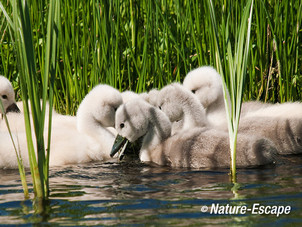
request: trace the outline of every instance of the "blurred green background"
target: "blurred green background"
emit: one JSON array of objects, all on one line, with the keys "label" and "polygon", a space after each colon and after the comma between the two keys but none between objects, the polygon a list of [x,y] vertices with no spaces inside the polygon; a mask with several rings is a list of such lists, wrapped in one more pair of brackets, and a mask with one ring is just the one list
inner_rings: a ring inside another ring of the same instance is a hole
[{"label": "blurred green background", "polygon": [[[190,70],[203,65],[209,65],[216,66],[214,47],[214,39],[211,29],[211,20],[206,1],[192,0],[127,0],[97,1],[63,0],[61,4],[58,45],[59,44],[57,68],[54,90],[54,106],[60,113],[75,115],[78,105],[91,88],[100,83],[110,84],[121,91],[130,90],[137,92],[147,91],[153,88],[159,88],[173,81],[181,81]],[[244,100],[260,100],[268,102],[280,102],[301,100],[302,71],[301,12],[302,1],[260,0],[254,2],[250,48],[250,54],[247,67],[247,75],[244,93]],[[220,0],[213,2],[217,19],[219,41],[223,58],[227,60],[226,45],[230,41],[233,48],[236,43],[237,25],[240,21],[246,1],[236,1]],[[13,84],[19,98],[21,98],[19,74],[13,32],[10,31],[9,23],[0,8],[0,74],[8,77]],[[45,50],[48,1],[28,0],[31,20],[38,80],[37,86],[41,86],[42,74],[44,67],[43,51]],[[10,1],[1,1],[9,16],[12,11]],[[229,34],[226,34],[225,26],[229,26]]]}]

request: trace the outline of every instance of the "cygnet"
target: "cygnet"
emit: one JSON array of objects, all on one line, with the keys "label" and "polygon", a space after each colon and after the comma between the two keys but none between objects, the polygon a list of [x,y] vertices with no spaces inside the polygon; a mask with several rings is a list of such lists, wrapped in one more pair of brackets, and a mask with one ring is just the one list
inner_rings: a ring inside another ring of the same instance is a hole
[{"label": "cygnet", "polygon": [[[171,124],[169,118],[158,108],[156,108],[142,100],[138,100],[134,102],[129,102],[119,107],[116,113],[116,127],[118,134],[115,144],[111,152],[111,157],[123,146],[128,139],[131,143],[143,136],[142,147],[140,151],[140,160],[146,162],[153,162],[160,165],[168,165],[174,167],[180,167],[199,168],[208,167],[212,168],[219,167],[227,167],[230,165],[229,160],[229,141],[227,133],[221,132],[214,130],[203,128],[195,128],[191,130],[187,130],[170,137],[171,129]],[[237,153],[237,166],[242,167],[255,166],[273,163],[276,151],[273,145],[267,139],[251,140],[249,135],[248,138],[238,138]]]},{"label": "cygnet", "polygon": [[[299,103],[270,104],[266,104],[259,102],[246,102],[248,103],[243,103],[239,128],[239,133],[258,135],[270,139],[275,145],[279,154],[293,154],[302,153],[302,148],[301,144],[302,136],[302,105]],[[223,130],[227,131],[226,122],[226,116],[222,87],[222,81],[220,76],[214,68],[206,66],[207,67],[201,67],[190,72],[186,77],[183,83],[183,85],[192,91],[206,108],[207,117],[212,124],[219,127]],[[225,120],[224,124],[220,123]]]},{"label": "cygnet", "polygon": [[[68,119],[66,125],[59,114],[53,118],[50,152],[50,166],[54,166],[68,164],[90,162],[88,161],[106,160],[111,159],[110,155],[110,151],[114,141],[115,133],[107,127],[114,127],[115,117],[115,111],[118,106],[122,104],[122,98],[119,92],[115,89],[107,85],[98,85],[88,93],[78,108],[77,118]],[[17,163],[14,149],[8,133],[1,131],[0,158],[0,168],[17,168]],[[24,162],[25,167],[29,167],[26,138],[25,132],[13,132],[13,136]],[[44,135],[45,141],[47,138],[47,128]],[[73,125],[74,119],[76,120]]]},{"label": "cygnet", "polygon": [[172,124],[172,135],[173,135],[181,130],[186,130],[191,129],[195,127],[202,127],[209,126],[210,124],[207,119],[205,111],[203,107],[197,98],[187,89],[183,86],[178,83],[173,83],[164,87],[158,92],[156,101],[157,103],[155,106],[159,107],[169,118]]},{"label": "cygnet", "polygon": [[[222,78],[214,68],[209,66],[205,66],[193,70],[188,73],[185,78],[183,82],[183,86],[190,90],[193,94],[194,93],[199,100],[206,111],[207,117],[209,121],[212,125],[222,126],[227,127],[227,122],[223,91],[222,82]],[[228,100],[230,104],[230,97],[228,92],[227,94]]]},{"label": "cygnet", "polygon": [[[0,98],[2,102],[4,109],[5,113],[12,112],[20,112],[19,108],[17,107],[15,99],[15,95],[14,90],[9,80],[3,76],[0,75]],[[1,108],[0,107],[0,112],[1,116],[3,114]]]}]

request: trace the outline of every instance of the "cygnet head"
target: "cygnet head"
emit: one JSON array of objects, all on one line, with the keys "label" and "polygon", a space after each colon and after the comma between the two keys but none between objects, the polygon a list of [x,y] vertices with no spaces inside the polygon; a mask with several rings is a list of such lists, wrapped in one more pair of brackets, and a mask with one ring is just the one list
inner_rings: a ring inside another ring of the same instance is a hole
[{"label": "cygnet head", "polygon": [[172,84],[166,86],[160,90],[157,96],[157,99],[156,106],[164,112],[169,118],[171,122],[173,122],[178,121],[182,119],[184,114],[183,106],[186,105],[187,97],[182,94],[190,91],[184,90],[180,84],[176,83],[172,83]]},{"label": "cygnet head", "polygon": [[223,104],[223,97],[222,78],[214,68],[210,66],[204,66],[193,70],[188,73],[185,78],[182,85],[194,93],[200,101],[202,105],[203,105],[205,109],[210,108],[212,104],[216,104],[218,102]]},{"label": "cygnet head", "polygon": [[98,85],[92,89],[86,96],[81,103],[78,110],[77,114],[77,118],[78,128],[80,132],[83,128],[90,128],[85,125],[89,124],[91,120],[100,124],[104,127],[114,127],[115,119],[115,113],[118,107],[123,103],[121,94],[118,90],[108,85]]},{"label": "cygnet head", "polygon": [[[2,102],[4,109],[6,113],[11,112],[20,112],[20,111],[16,104],[15,99],[15,95],[14,90],[9,80],[3,76],[0,76],[0,98]],[[0,113],[2,113],[1,108],[0,109]]]},{"label": "cygnet head", "polygon": [[138,99],[135,106],[130,104],[134,102],[127,103],[122,106],[117,110],[116,115],[116,120],[115,122],[116,128],[120,136],[127,138],[130,142],[133,142],[144,135],[147,132],[149,124],[148,120],[144,114],[142,114],[143,112],[148,111],[143,104],[142,106],[141,103]]},{"label": "cygnet head", "polygon": [[[112,156],[116,153],[126,140],[133,142],[137,141],[139,138],[143,137],[143,145],[154,146],[161,142],[159,141],[168,138],[171,134],[171,124],[167,116],[161,111],[148,103],[142,99],[137,99],[124,104],[117,109],[115,120],[115,127],[118,133],[118,136],[112,150],[111,155]],[[125,141],[119,143],[117,139]],[[120,143],[117,145],[115,144]]]}]

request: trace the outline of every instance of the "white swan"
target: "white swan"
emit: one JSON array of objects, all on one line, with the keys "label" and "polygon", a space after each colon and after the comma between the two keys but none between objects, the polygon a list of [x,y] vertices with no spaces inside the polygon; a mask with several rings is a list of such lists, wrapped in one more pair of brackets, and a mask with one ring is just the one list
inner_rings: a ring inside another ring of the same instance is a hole
[{"label": "white swan", "polygon": [[[98,160],[106,160],[111,159],[110,152],[116,134],[106,127],[114,127],[115,118],[115,111],[118,106],[122,104],[122,98],[119,92],[115,89],[107,85],[98,85],[88,93],[80,105],[78,110],[77,117],[67,117],[57,114],[53,119],[50,153],[50,166],[53,166],[66,164],[81,163]],[[17,164],[14,150],[11,141],[7,132],[1,131],[0,158],[0,168],[17,168]],[[25,132],[18,132],[14,131],[13,134],[19,148],[26,167],[29,166],[27,150],[27,146]],[[19,118],[24,118],[21,114]],[[45,137],[47,135],[45,130]]]},{"label": "white swan", "polygon": [[[127,140],[133,142],[143,136],[142,147],[140,151],[140,159],[143,161],[150,161],[162,165],[168,165],[174,167],[189,167],[193,168],[212,167],[227,167],[230,165],[229,160],[229,152],[228,135],[226,133],[204,128],[195,128],[191,130],[187,130],[170,137],[171,129],[171,124],[167,116],[160,110],[142,100],[136,100],[123,105],[116,111],[116,128],[119,135],[113,148],[111,153],[112,157],[124,143],[120,142],[123,137],[125,142]],[[260,139],[255,141],[251,140],[251,135],[247,138],[238,137],[237,156],[237,165],[240,167],[254,166],[267,164],[273,162],[274,156],[276,151],[273,145],[266,139]]]},{"label": "white swan", "polygon": [[[4,110],[6,113],[11,112],[20,112],[19,108],[17,107],[15,99],[15,95],[14,90],[9,80],[3,76],[0,75],[0,98],[2,102],[4,109]],[[0,110],[0,114],[3,114],[1,110],[1,107]]]}]

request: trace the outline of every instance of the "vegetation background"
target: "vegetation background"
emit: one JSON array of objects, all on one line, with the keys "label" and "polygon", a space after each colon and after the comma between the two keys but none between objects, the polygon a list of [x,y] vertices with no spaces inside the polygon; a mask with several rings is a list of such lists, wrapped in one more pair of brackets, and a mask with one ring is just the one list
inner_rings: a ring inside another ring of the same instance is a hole
[{"label": "vegetation background", "polygon": [[[211,29],[211,19],[206,1],[192,0],[90,0],[86,1],[74,0],[63,0],[60,6],[60,23],[58,29],[58,41],[59,45],[56,77],[54,83],[54,106],[61,113],[74,115],[80,102],[93,86],[100,83],[110,84],[122,91],[127,89],[137,92],[143,92],[155,87],[159,88],[173,81],[181,81],[190,70],[203,65],[216,65],[214,46],[214,35]],[[268,102],[280,102],[301,100],[302,70],[301,14],[302,8],[301,0],[286,1],[276,0],[257,0],[254,4],[250,45],[250,55],[247,66],[247,75],[244,92],[244,100],[260,100]],[[221,49],[222,59],[228,59],[226,48],[228,42],[235,46],[236,40],[237,24],[242,16],[246,1],[219,0],[213,2],[217,21],[219,41]],[[34,0],[28,0],[29,4],[37,72],[38,86],[42,92],[42,81],[44,66],[44,48],[46,44],[48,1]],[[0,9],[0,73],[10,79],[19,97],[22,96],[20,89],[20,78],[13,35],[9,28],[9,24]],[[1,1],[8,14],[12,12],[10,1]],[[228,18],[229,25],[229,35],[225,31],[225,22]]]}]

